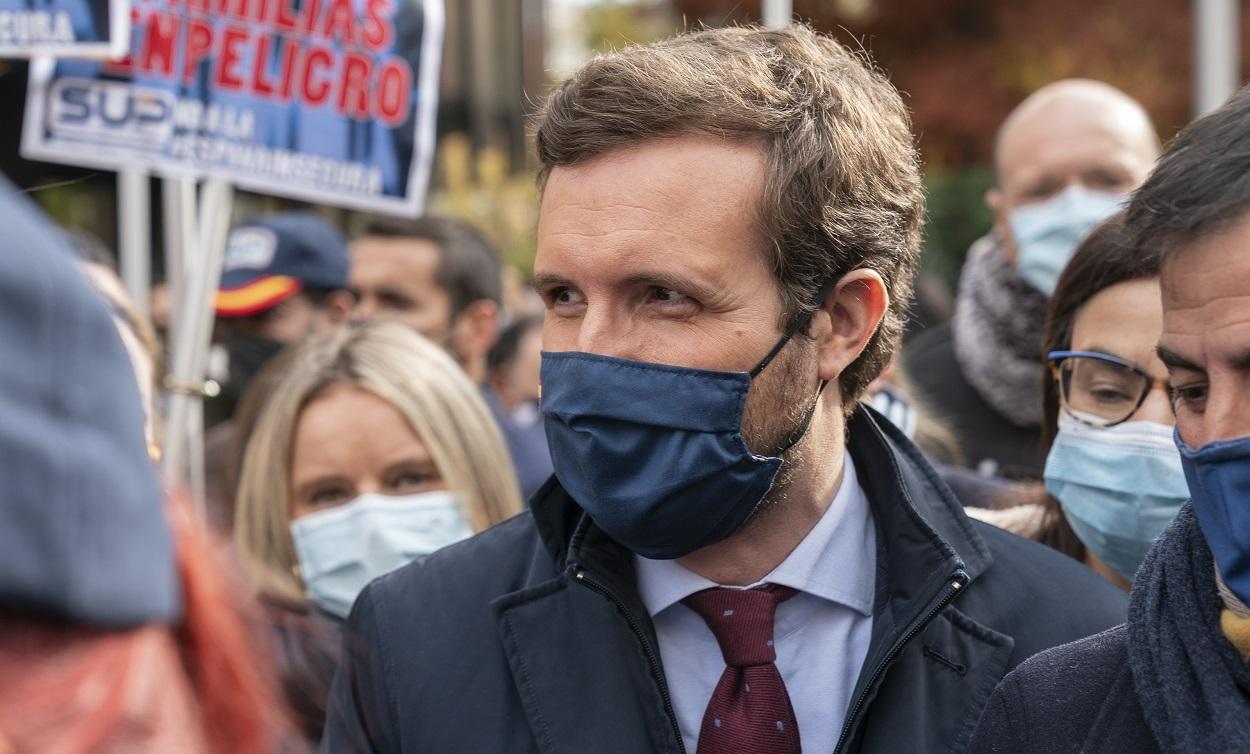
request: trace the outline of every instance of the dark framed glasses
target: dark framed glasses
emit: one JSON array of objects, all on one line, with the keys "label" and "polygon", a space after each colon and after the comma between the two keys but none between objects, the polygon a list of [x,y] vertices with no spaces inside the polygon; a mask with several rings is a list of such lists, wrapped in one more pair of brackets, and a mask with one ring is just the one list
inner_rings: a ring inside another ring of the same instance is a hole
[{"label": "dark framed glasses", "polygon": [[1167,380],[1154,378],[1125,360],[1113,355],[1090,351],[1055,351],[1048,354],[1051,370],[1057,386],[1062,409],[1075,420],[1095,427],[1106,428],[1125,422],[1139,409],[1152,389],[1158,387],[1167,391],[1169,387]]}]

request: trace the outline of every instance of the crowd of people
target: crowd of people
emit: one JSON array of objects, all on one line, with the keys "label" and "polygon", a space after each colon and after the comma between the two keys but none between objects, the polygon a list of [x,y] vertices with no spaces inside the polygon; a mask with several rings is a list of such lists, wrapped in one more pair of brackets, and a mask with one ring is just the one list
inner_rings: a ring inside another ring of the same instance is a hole
[{"label": "crowd of people", "polygon": [[1126,93],[1092,80],[1060,80],[1029,95],[1001,125],[994,148],[993,227],[969,249],[948,323],[908,320],[923,234],[924,198],[916,142],[902,97],[860,54],[801,26],[705,30],[596,57],[551,92],[535,124],[541,195],[531,295],[505,296],[501,258],[482,233],[452,218],[366,219],[352,240],[312,209],[252,217],[231,230],[217,298],[213,373],[223,390],[205,404],[208,491],[201,517],[184,489],[158,472],[163,346],[92,244],[57,229],[15,188],[1,182],[0,378],[0,754],[23,752],[938,752],[1229,752],[1250,750],[1250,249],[1250,88],[1162,145],[1145,110]]}]

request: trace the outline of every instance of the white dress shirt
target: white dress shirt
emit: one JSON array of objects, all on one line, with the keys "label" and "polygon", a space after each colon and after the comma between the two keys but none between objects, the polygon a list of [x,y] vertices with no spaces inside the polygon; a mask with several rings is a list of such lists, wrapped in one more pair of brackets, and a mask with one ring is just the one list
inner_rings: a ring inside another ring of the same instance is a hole
[{"label": "white dress shirt", "polygon": [[[780,565],[759,582],[793,587],[799,593],[779,605],[776,614],[774,636],[778,667],[792,703],[804,752],[831,752],[837,742],[870,641],[875,590],[876,534],[869,506],[848,453],[842,482],[834,499],[817,524]],[[701,617],[680,602],[690,594],[719,585],[692,572],[675,561],[651,560],[635,556],[640,596],[653,619],[670,694],[687,751],[695,752],[705,709],[726,666],[717,641]]]}]

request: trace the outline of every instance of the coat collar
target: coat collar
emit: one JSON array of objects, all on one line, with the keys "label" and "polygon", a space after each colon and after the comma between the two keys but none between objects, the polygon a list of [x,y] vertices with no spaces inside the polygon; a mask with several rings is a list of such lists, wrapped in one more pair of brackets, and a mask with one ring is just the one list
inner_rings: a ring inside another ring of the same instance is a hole
[{"label": "coat collar", "polygon": [[[879,536],[878,565],[878,596],[877,613],[883,607],[881,600],[909,596],[929,596],[955,569],[963,569],[973,581],[993,562],[989,551],[949,489],[919,451],[900,431],[870,408],[860,405],[848,419],[848,450],[859,467],[859,481],[869,499]],[[591,567],[623,594],[636,595],[631,554],[601,531],[553,477],[534,497],[531,503],[539,533],[559,571],[577,563]]]},{"label": "coat collar", "polygon": [[[530,502],[539,534],[559,575],[498,598],[493,603],[506,653],[540,751],[555,752],[557,742],[584,742],[586,748],[616,751],[681,752],[681,745],[668,704],[653,625],[638,592],[632,554],[601,531],[553,477]],[[946,486],[905,436],[873,412],[861,405],[850,418],[848,449],[856,461],[860,484],[869,500],[878,534],[873,636],[854,696],[872,694],[873,667],[885,667],[894,647],[933,610],[956,572],[971,582],[991,565],[989,551]],[[959,700],[973,685],[988,692],[1004,671],[1012,640],[969,622],[957,613],[951,618],[969,624],[944,622],[925,635],[947,664],[976,655],[970,644],[993,646],[966,676],[964,667],[928,678],[939,697]],[[570,697],[568,668],[615,668],[592,684],[604,704],[584,704],[584,689]],[[613,745],[604,749],[602,736],[587,740],[588,731],[614,730]],[[915,725],[917,743],[941,727],[935,718],[928,727]],[[642,639],[637,652],[620,652],[628,644],[630,628]],[[976,717],[985,699],[953,710]],[[852,726],[851,741],[863,733],[862,716]],[[653,687],[661,693],[639,694],[639,689]],[[583,579],[592,590],[572,585]],[[615,603],[594,593],[610,593]]]}]

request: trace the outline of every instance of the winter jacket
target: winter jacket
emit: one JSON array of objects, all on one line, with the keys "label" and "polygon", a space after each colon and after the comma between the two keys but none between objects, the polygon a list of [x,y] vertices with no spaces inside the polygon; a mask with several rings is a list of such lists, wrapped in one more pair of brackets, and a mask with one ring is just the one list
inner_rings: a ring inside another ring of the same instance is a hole
[{"label": "winter jacket", "polygon": [[[636,588],[632,554],[603,534],[554,479],[535,496],[531,511],[375,581],[360,595],[345,626],[344,657],[332,689],[322,752],[683,752],[653,627]],[[993,688],[1010,669],[1041,650],[1104,630],[1124,619],[1124,596],[1099,576],[1057,552],[971,520],[916,449],[893,427],[862,407],[850,418],[848,446],[871,506],[878,533],[878,579],[871,643],[845,721],[839,752],[944,752],[964,750]]]},{"label": "winter jacket", "polygon": [[[916,398],[923,409],[954,434],[968,467],[1012,479],[1041,479],[1045,456],[1040,445],[1040,426],[1023,427],[1014,424],[995,410],[966,378],[955,355],[952,325],[946,324],[928,330],[914,337],[903,352],[902,363]],[[1041,367],[1039,363],[1038,401],[1041,393]]]},{"label": "winter jacket", "polygon": [[1040,654],[1031,659],[1006,678],[987,706],[972,750],[974,754],[1055,754],[1063,752],[1090,754],[1153,754],[1158,751],[1137,697],[1126,649],[1126,627],[1120,626],[1102,634]]}]

